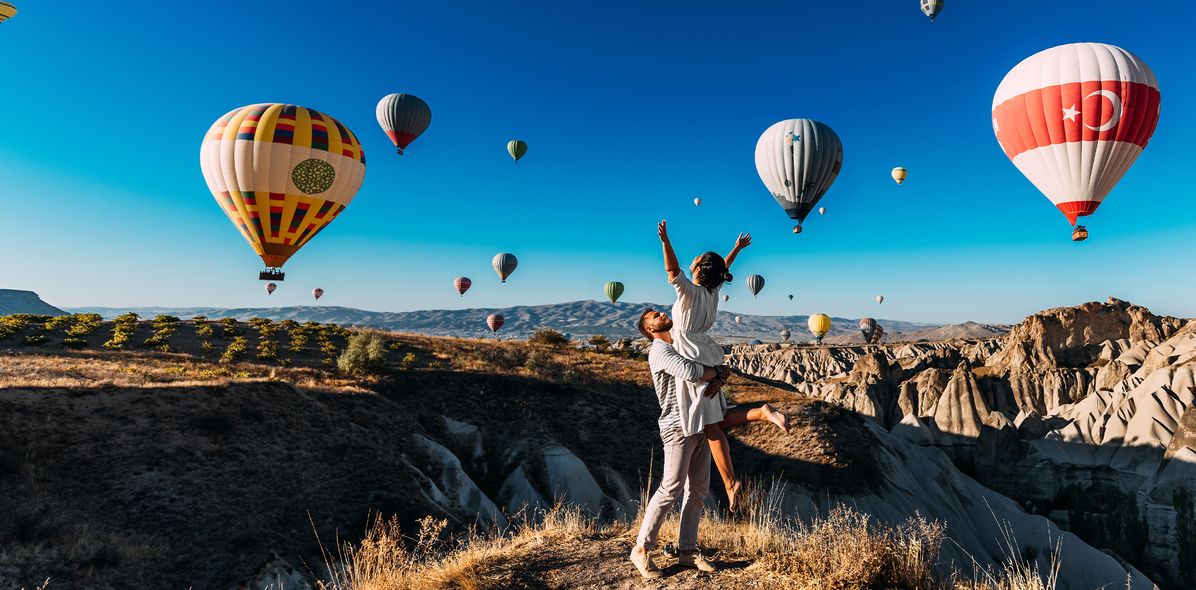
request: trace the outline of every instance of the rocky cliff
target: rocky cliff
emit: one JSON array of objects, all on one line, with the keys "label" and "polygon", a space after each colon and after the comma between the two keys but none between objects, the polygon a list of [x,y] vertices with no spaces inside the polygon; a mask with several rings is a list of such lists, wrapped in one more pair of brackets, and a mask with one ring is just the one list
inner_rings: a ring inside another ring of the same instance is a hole
[{"label": "rocky cliff", "polygon": [[976,341],[949,341],[892,346],[736,348],[731,363],[745,372],[790,384],[810,396],[855,409],[897,438],[946,452],[961,470],[1088,541],[1111,550],[1176,589],[1196,586],[1196,529],[1191,498],[1196,497],[1196,450],[1192,411],[1196,377],[1196,325],[1181,319],[1157,316],[1142,307],[1111,298],[1107,302],[1047,310],[1027,318],[1004,336]]},{"label": "rocky cliff", "polygon": [[6,315],[19,314],[52,315],[50,316],[64,315],[65,312],[42,301],[38,295],[31,291],[7,289],[0,289],[0,316]]}]

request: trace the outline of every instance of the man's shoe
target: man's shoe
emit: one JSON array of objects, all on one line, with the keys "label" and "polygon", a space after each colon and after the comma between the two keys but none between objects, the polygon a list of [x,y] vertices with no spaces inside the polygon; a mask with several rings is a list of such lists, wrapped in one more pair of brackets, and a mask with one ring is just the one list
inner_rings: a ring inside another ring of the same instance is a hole
[{"label": "man's shoe", "polygon": [[660,578],[664,575],[661,569],[656,565],[652,559],[651,555],[647,552],[640,554],[633,551],[630,556],[630,560],[635,566],[641,576],[647,579],[655,579]]},{"label": "man's shoe", "polygon": [[700,553],[695,552],[690,554],[681,554],[678,558],[677,564],[682,567],[694,568],[707,573],[713,573],[719,570],[712,564],[703,557]]}]

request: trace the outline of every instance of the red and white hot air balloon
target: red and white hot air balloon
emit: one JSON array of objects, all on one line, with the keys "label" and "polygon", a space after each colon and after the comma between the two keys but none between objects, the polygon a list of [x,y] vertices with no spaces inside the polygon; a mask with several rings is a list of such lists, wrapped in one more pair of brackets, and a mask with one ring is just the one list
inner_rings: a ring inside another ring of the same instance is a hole
[{"label": "red and white hot air balloon", "polygon": [[[997,141],[1018,169],[1075,225],[1079,217],[1091,215],[1144,149],[1156,128],[1160,112],[1160,91],[1152,70],[1137,56],[1117,46],[1095,43],[1077,43],[1050,48],[1025,59],[1006,75],[993,97],[992,122]],[[1078,225],[1072,239],[1082,240],[1088,233]]]},{"label": "red and white hot air balloon", "polygon": [[313,297],[318,301],[322,296],[324,294],[324,290],[321,288],[313,288],[312,293]]},{"label": "red and white hot air balloon", "polygon": [[272,294],[277,288],[277,285],[272,282],[265,285],[265,289],[268,295]]},{"label": "red and white hot air balloon", "polygon": [[486,318],[486,323],[492,332],[497,332],[505,324],[505,318],[499,314],[492,314]]},{"label": "red and white hot air balloon", "polygon": [[461,297],[464,295],[466,291],[468,291],[472,284],[471,278],[461,276],[454,279],[454,287]]}]

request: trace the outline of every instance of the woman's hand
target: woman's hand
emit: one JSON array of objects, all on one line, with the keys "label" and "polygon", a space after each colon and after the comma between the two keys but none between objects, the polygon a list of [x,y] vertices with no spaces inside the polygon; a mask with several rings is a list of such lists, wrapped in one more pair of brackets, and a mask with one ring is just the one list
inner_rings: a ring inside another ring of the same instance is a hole
[{"label": "woman's hand", "polygon": [[741,250],[747,247],[752,243],[752,239],[750,233],[740,234],[737,239],[735,244],[735,248]]},{"label": "woman's hand", "polygon": [[658,225],[658,235],[662,242],[668,242],[669,238],[667,232],[667,220],[661,220]]}]

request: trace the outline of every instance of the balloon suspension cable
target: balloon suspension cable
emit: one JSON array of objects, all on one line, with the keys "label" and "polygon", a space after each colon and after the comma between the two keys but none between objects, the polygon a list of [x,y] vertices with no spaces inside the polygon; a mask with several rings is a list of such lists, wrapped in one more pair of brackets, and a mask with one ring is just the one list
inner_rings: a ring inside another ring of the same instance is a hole
[{"label": "balloon suspension cable", "polygon": [[404,153],[403,148],[399,147],[396,147],[396,153],[399,155],[403,155]]}]

